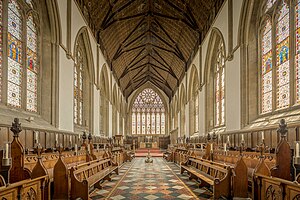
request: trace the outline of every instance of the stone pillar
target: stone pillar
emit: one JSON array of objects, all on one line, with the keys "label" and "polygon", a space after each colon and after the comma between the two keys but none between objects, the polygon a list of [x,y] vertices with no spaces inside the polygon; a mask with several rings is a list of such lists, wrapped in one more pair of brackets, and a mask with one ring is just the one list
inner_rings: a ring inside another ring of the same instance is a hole
[{"label": "stone pillar", "polygon": [[190,116],[189,114],[189,102],[188,102],[185,107],[185,129],[186,127],[185,132],[186,137],[189,137],[191,133],[190,134],[190,130],[189,127],[191,119],[190,121],[189,117]]},{"label": "stone pillar", "polygon": [[113,121],[113,110],[111,102],[109,102],[108,118],[109,119],[108,122],[109,125],[108,130],[108,137],[109,137],[111,138],[113,134],[112,131],[113,123],[112,125]]},{"label": "stone pillar", "polygon": [[114,134],[118,135],[120,133],[120,129],[119,124],[120,126],[119,122],[120,124],[119,119],[120,115],[118,111],[116,111],[116,116],[117,114],[116,119],[116,125],[115,123],[116,127],[116,133]]}]

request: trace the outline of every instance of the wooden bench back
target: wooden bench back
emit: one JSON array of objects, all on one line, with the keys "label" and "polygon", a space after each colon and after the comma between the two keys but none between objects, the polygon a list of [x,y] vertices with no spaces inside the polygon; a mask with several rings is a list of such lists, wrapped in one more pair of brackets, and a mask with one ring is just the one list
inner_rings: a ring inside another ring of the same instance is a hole
[{"label": "wooden bench back", "polygon": [[87,166],[81,167],[79,167],[79,169],[73,167],[72,169],[74,168],[73,172],[72,172],[78,181],[83,182],[81,181],[86,180],[88,181],[90,177],[91,177],[100,172],[110,167],[112,164],[110,159],[106,159],[96,162],[93,163]]},{"label": "wooden bench back", "polygon": [[208,160],[203,159],[199,159],[189,158],[189,165],[209,175],[214,178],[217,178],[221,180],[225,177],[226,177],[228,173],[230,168],[229,166],[218,163],[208,161]]}]

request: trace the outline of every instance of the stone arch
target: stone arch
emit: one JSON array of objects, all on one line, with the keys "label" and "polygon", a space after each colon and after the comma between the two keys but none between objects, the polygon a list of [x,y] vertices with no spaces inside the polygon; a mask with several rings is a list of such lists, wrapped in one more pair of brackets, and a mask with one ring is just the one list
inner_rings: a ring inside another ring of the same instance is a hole
[{"label": "stone arch", "polygon": [[100,88],[101,92],[105,95],[108,100],[109,98],[109,87],[110,89],[109,83],[108,72],[106,64],[103,64],[102,69],[101,67],[100,78]]},{"label": "stone arch", "polygon": [[[191,68],[191,71],[189,75],[188,92],[187,99],[188,101],[191,100],[192,97],[194,92],[199,89],[200,85],[200,83],[198,71],[195,65],[193,64]],[[198,88],[194,88],[196,87],[198,86]]]},{"label": "stone arch", "polygon": [[[219,49],[218,49],[220,44],[223,44],[223,52],[225,60],[225,67],[226,65],[226,52],[225,41],[223,36],[220,30],[214,27],[212,30],[209,41],[208,45],[209,47],[207,51],[205,63],[204,74],[204,80],[203,84],[204,84],[206,88],[205,107],[205,118],[206,120],[205,125],[206,131],[210,131],[215,128],[215,93],[214,95],[215,87],[214,89],[215,83],[214,84],[215,77],[216,55]],[[226,89],[225,87],[225,91],[226,93]]]},{"label": "stone arch", "polygon": [[258,82],[258,58],[259,52],[257,36],[260,30],[258,28],[265,19],[260,20],[259,16],[263,6],[261,1],[250,0],[243,2],[241,14],[240,18],[239,31],[239,40],[241,48],[240,52],[240,60],[241,72],[241,124],[242,128],[247,125],[252,121],[256,119],[259,113],[258,109],[253,109],[259,106],[257,99],[259,98],[258,89],[259,89]]},{"label": "stone arch", "polygon": [[86,51],[87,61],[89,80],[92,84],[96,84],[95,80],[95,70],[93,56],[90,40],[88,32],[88,28],[85,26],[84,26],[80,28],[75,38],[74,48],[73,53],[73,57],[75,58],[76,49],[76,45],[80,35],[82,35],[85,49]]},{"label": "stone arch", "polygon": [[165,125],[164,124],[165,128],[164,131],[166,132],[163,134],[167,134],[169,131],[168,125],[169,123],[169,116],[170,118],[169,111],[169,105],[165,98],[167,98],[164,92],[159,89],[153,84],[151,82],[147,82],[144,84],[132,93],[129,103],[127,105],[127,114],[126,112],[127,120],[127,124],[129,128],[129,132],[132,133],[132,107],[135,100],[140,93],[145,89],[149,88],[156,92],[162,101],[163,105],[164,105]]},{"label": "stone arch", "polygon": [[168,104],[164,96],[162,91],[159,90],[156,86],[149,82],[148,82],[144,84],[132,94],[132,98],[130,100],[128,108],[128,110],[129,112],[132,107],[132,103],[133,105],[134,101],[140,92],[147,88],[151,88],[152,89],[159,95],[162,100],[166,110],[167,113],[168,109]]},{"label": "stone arch", "polygon": [[226,59],[226,49],[224,37],[222,33],[218,28],[214,27],[213,26],[211,33],[208,45],[207,54],[206,54],[204,70],[204,77],[203,84],[207,84],[209,80],[209,76],[210,78],[212,76],[211,72],[213,71],[214,67],[214,62],[215,60],[213,59],[217,48],[217,44],[220,42],[222,42],[224,46],[224,51],[225,57]]}]

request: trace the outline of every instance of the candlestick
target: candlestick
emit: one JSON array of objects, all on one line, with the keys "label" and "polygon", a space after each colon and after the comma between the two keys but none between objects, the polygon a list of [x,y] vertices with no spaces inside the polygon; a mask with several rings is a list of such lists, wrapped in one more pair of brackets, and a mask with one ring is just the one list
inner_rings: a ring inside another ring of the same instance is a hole
[{"label": "candlestick", "polygon": [[299,143],[297,141],[296,146],[295,152],[297,158],[298,156],[299,158]]}]

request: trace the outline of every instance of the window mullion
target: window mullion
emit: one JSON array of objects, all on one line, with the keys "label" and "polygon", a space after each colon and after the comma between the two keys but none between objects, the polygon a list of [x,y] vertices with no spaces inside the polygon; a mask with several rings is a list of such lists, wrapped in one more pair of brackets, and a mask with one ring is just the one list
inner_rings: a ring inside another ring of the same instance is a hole
[{"label": "window mullion", "polygon": [[272,25],[272,60],[272,81],[273,85],[272,90],[272,113],[277,107],[277,77],[276,73],[277,69],[276,56],[277,52],[276,51],[276,46],[277,42],[276,37],[277,19],[275,22],[275,18],[277,17],[275,17],[271,20],[273,20]]},{"label": "window mullion", "polygon": [[3,46],[2,51],[3,49],[2,62],[2,86],[1,90],[2,94],[1,93],[2,98],[1,101],[6,105],[8,105],[7,101],[8,95],[8,50],[7,52],[8,48],[8,3],[5,1],[4,0],[2,4],[3,8],[3,19],[2,24],[3,22],[2,31],[2,44]]},{"label": "window mullion", "polygon": [[290,105],[289,107],[293,106],[296,102],[296,87],[295,66],[295,57],[296,53],[295,49],[296,47],[295,42],[296,44],[295,31],[296,30],[295,27],[296,26],[295,19],[295,5],[297,5],[298,4],[291,3],[290,10],[289,9],[290,21],[290,25],[289,23],[290,29],[290,43],[289,41],[290,47],[290,55],[289,53],[290,61],[289,59],[290,65],[289,63],[290,69]]}]

